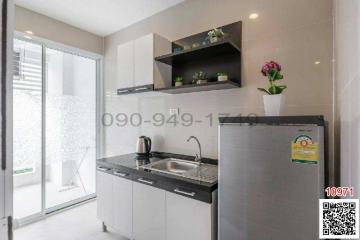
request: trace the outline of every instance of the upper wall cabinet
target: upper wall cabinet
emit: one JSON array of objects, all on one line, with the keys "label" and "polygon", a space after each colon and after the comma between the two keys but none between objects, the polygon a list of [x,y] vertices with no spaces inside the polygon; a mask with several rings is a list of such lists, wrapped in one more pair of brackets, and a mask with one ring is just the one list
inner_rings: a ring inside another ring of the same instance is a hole
[{"label": "upper wall cabinet", "polygon": [[161,55],[167,54],[171,52],[171,42],[164,38],[156,34],[153,33],[120,45],[117,47],[117,68],[118,94],[126,94],[139,92],[150,91],[156,88],[161,88],[168,87],[172,84],[168,80],[171,79],[171,66],[163,63],[154,61],[154,58]]},{"label": "upper wall cabinet", "polygon": [[128,88],[134,87],[134,53],[133,55],[134,49],[134,42],[129,42],[118,46],[117,53],[117,73],[118,87],[119,89]]}]

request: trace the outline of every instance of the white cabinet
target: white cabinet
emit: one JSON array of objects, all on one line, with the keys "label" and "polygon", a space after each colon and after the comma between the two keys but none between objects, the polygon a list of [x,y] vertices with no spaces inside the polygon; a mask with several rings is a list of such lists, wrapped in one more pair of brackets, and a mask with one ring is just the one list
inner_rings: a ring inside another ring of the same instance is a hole
[{"label": "white cabinet", "polygon": [[113,228],[119,233],[123,236],[130,238],[132,237],[132,181],[128,180],[124,178],[113,176],[112,202],[113,214]]},{"label": "white cabinet", "polygon": [[163,63],[157,62],[154,59],[155,57],[169,53],[171,53],[171,42],[156,34],[152,33],[147,35],[126,43],[118,45],[117,54],[117,74],[118,88],[125,88],[140,87],[146,85],[150,85],[154,84],[156,88],[171,86],[171,67]]},{"label": "white cabinet", "polygon": [[110,227],[123,236],[128,238],[132,238],[132,181],[124,178],[115,176],[105,172],[97,171],[97,194],[98,218],[103,221],[106,226]]},{"label": "white cabinet", "polygon": [[113,223],[112,206],[112,175],[109,174],[101,171],[97,171],[97,217],[107,225],[112,225]]},{"label": "white cabinet", "polygon": [[153,34],[150,34],[135,40],[134,43],[134,86],[140,86],[144,85],[153,84],[154,75],[153,71],[154,67],[153,68],[154,58],[154,39]]},{"label": "white cabinet", "polygon": [[[107,172],[97,171],[97,191],[98,217],[107,226],[116,232],[127,238],[135,240],[215,240],[217,227],[216,223],[217,201],[216,190],[213,194],[213,203],[208,203],[160,189],[150,185],[152,181],[146,180],[149,184],[144,184],[121,177],[115,176],[124,174],[114,169],[112,176],[112,169],[102,168]],[[186,195],[186,192],[181,193]]]},{"label": "white cabinet", "polygon": [[166,232],[167,240],[210,240],[215,239],[213,228],[213,222],[214,218],[213,214],[213,205],[189,198],[176,194],[170,192],[166,192]]},{"label": "white cabinet", "polygon": [[133,240],[165,240],[165,191],[154,187],[138,183],[133,181]]},{"label": "white cabinet", "polygon": [[131,41],[124,44],[118,46],[117,51],[117,83],[118,81],[117,87],[120,88],[127,88],[134,87],[134,53],[133,55],[134,49],[134,42]]}]

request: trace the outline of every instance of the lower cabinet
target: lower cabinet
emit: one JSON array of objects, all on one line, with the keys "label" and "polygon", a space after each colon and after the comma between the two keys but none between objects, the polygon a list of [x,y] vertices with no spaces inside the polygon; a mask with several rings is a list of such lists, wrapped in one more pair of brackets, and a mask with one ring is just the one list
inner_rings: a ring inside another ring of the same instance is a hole
[{"label": "lower cabinet", "polygon": [[165,240],[165,191],[151,186],[135,182],[133,182],[133,240]]},{"label": "lower cabinet", "polygon": [[127,179],[115,176],[101,171],[97,171],[97,194],[98,218],[103,221],[105,225],[112,228],[117,232],[123,236],[131,239],[132,235],[132,181]]},{"label": "lower cabinet", "polygon": [[[216,240],[216,195],[212,195],[214,200],[212,204],[204,202],[169,191],[168,192],[150,185],[155,183],[149,180],[139,179],[135,181],[130,180],[120,176],[125,176],[129,179],[129,175],[115,170],[105,168],[101,168],[101,171],[97,171],[97,195],[98,217],[104,224],[123,236],[129,239],[136,240]],[[141,181],[145,183],[138,183]]]},{"label": "lower cabinet", "polygon": [[167,240],[209,240],[215,239],[212,232],[213,228],[213,217],[212,204],[206,203],[176,194],[170,192],[166,192],[166,234]]},{"label": "lower cabinet", "polygon": [[112,211],[113,213],[112,204],[112,192],[113,194],[112,185],[112,180],[113,176],[110,174],[105,172],[99,171],[97,171],[97,180],[96,178],[97,184],[97,217],[107,225],[112,225],[113,223],[113,218]]},{"label": "lower cabinet", "polygon": [[119,233],[123,236],[131,239],[132,235],[132,206],[133,202],[132,195],[132,181],[130,180],[114,176],[113,177],[113,193],[112,197],[113,201],[112,200],[113,216],[113,228]]}]

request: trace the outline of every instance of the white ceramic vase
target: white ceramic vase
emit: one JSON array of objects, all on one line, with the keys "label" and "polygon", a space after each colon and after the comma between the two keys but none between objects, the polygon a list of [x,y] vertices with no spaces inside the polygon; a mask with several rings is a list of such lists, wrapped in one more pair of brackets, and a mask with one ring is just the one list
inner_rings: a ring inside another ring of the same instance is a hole
[{"label": "white ceramic vase", "polygon": [[277,94],[275,95],[263,95],[263,99],[265,110],[265,116],[280,116],[282,112],[283,106],[284,106],[285,96],[281,94]]},{"label": "white ceramic vase", "polygon": [[228,76],[226,75],[220,75],[222,76],[218,76],[218,81],[227,81],[228,80]]}]

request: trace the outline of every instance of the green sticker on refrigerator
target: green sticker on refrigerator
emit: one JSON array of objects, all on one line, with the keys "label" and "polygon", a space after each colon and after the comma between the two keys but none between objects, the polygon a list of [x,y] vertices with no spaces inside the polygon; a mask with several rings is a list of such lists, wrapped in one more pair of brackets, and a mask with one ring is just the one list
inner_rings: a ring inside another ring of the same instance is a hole
[{"label": "green sticker on refrigerator", "polygon": [[317,164],[318,162],[318,144],[312,141],[311,137],[310,137],[306,135],[299,135],[295,140],[291,142],[291,158],[292,162],[297,163],[313,164]]}]

